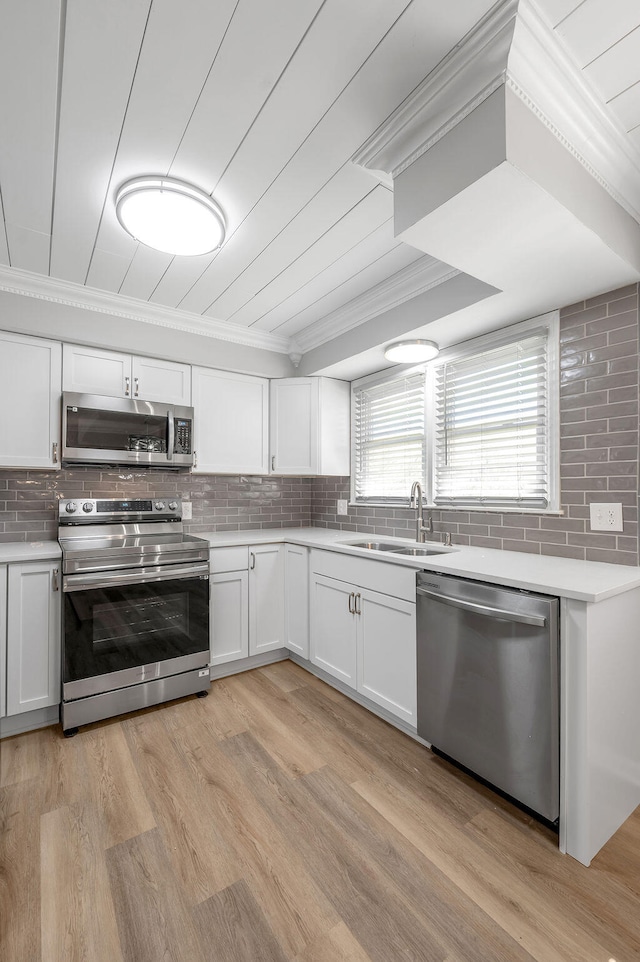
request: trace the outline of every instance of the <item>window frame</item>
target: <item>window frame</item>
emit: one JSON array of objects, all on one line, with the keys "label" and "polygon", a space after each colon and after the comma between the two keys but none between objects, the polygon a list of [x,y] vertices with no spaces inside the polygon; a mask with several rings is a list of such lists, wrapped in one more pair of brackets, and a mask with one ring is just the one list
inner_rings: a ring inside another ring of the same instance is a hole
[{"label": "window frame", "polygon": [[[406,495],[406,502],[403,498],[368,500],[356,500],[356,475],[355,436],[356,392],[361,388],[406,377],[421,370],[426,371],[425,407],[426,457],[426,478],[415,478],[422,483],[426,507],[438,511],[459,511],[501,514],[511,513],[541,515],[560,515],[560,443],[559,376],[559,312],[556,310],[458,344],[442,350],[436,359],[426,364],[405,366],[376,373],[352,382],[351,403],[352,435],[352,456],[350,486],[350,505],[354,507],[408,507],[409,490]],[[445,363],[486,352],[542,331],[547,331],[547,403],[548,413],[546,438],[548,465],[548,506],[527,507],[505,504],[482,504],[460,501],[443,504],[434,504],[435,461],[436,373]]]}]

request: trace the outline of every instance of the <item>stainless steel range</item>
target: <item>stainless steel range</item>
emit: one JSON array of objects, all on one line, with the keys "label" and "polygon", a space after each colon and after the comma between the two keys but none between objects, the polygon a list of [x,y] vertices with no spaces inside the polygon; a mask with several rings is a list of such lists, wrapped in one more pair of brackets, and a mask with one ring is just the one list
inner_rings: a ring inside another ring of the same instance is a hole
[{"label": "stainless steel range", "polygon": [[61,724],[65,735],[75,734],[80,725],[192,693],[207,694],[209,682],[209,546],[206,541],[183,533],[181,500],[132,499],[106,500],[80,498],[59,501],[59,537],[63,558],[63,631]]}]

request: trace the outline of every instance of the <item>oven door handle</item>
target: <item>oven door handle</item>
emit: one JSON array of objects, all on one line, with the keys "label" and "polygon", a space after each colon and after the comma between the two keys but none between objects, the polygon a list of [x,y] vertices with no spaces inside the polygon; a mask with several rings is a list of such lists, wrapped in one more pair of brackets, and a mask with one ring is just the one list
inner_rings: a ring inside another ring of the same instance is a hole
[{"label": "oven door handle", "polygon": [[97,588],[104,588],[173,580],[182,580],[209,577],[209,566],[207,562],[203,562],[190,565],[168,565],[134,569],[129,571],[97,572],[82,574],[64,575],[63,580],[63,592],[70,592],[86,590]]}]

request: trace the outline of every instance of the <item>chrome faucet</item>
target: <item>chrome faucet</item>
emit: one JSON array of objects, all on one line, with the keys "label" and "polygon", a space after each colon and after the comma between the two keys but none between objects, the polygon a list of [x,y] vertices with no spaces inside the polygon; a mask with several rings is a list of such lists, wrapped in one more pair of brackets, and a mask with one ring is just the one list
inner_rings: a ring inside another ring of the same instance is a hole
[{"label": "chrome faucet", "polygon": [[433,523],[430,515],[425,526],[423,515],[423,498],[421,485],[419,481],[415,481],[412,486],[410,497],[410,507],[416,507],[416,541],[420,543],[424,543],[426,539],[426,533],[433,533]]}]

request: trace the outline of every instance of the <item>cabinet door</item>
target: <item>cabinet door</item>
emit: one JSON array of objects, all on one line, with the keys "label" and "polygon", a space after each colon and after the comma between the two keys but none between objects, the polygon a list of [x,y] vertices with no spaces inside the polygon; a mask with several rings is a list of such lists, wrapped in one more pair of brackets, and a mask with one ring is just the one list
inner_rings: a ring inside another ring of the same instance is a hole
[{"label": "cabinet door", "polygon": [[7,637],[7,714],[12,715],[57,704],[61,701],[60,682],[60,654],[61,612],[59,584],[59,561],[41,563],[11,564],[8,568]]},{"label": "cabinet door", "polygon": [[65,344],[63,348],[63,389],[67,391],[115,397],[131,397],[133,392],[131,355],[100,350],[94,348]]},{"label": "cabinet door", "polygon": [[357,647],[357,690],[399,718],[411,725],[416,726],[416,605],[382,594],[357,588],[356,600],[358,628]]},{"label": "cabinet door", "polygon": [[248,637],[248,571],[237,571],[211,574],[211,612],[210,625],[211,647],[211,664],[216,665],[247,657],[249,652]]},{"label": "cabinet door", "polygon": [[257,545],[249,548],[249,651],[251,655],[284,647],[284,546],[280,544]]},{"label": "cabinet door", "polygon": [[271,412],[271,466],[274,473],[295,475],[308,474],[318,473],[318,378],[295,378],[271,380],[270,396]]},{"label": "cabinet door", "polygon": [[7,690],[6,677],[6,627],[7,577],[7,568],[5,564],[0,567],[0,719],[6,715],[6,694]]},{"label": "cabinet door", "polygon": [[321,575],[314,574],[311,581],[311,606],[310,661],[351,687],[356,688],[356,636],[357,616],[352,612],[355,589],[352,585],[325,577]]},{"label": "cabinet door", "polygon": [[187,406],[191,405],[191,369],[190,365],[150,358],[134,356],[132,360],[132,396],[151,401],[163,402]]},{"label": "cabinet door", "polygon": [[285,646],[308,660],[309,654],[309,598],[308,547],[294,545],[285,545]]},{"label": "cabinet door", "polygon": [[56,342],[2,332],[0,336],[0,467],[59,469],[60,433],[61,345]]},{"label": "cabinet door", "polygon": [[268,474],[268,379],[194,367],[192,371],[192,388],[195,426],[194,430],[196,463],[193,473],[243,473]]}]

